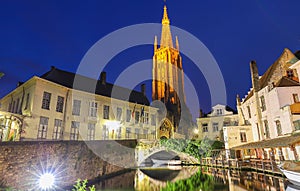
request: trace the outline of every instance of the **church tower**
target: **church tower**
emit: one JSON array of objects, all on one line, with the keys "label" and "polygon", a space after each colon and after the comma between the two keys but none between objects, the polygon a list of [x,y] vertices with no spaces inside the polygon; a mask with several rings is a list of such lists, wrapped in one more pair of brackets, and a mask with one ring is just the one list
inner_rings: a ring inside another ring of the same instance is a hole
[{"label": "church tower", "polygon": [[175,44],[175,48],[173,45],[173,41],[171,32],[170,27],[170,21],[168,17],[167,8],[168,7],[164,6],[164,10],[162,22],[162,29],[161,33],[160,44],[158,44],[157,40],[157,36],[155,36],[154,45],[153,68],[152,72],[153,76],[152,87],[152,100],[158,100],[164,103],[166,107],[167,111],[167,119],[172,123],[173,127],[173,131],[177,132],[181,134],[186,134],[179,127],[179,123],[181,115],[182,106],[187,107],[185,106],[184,83],[184,76],[182,66],[182,59],[180,55],[178,38],[176,36]]}]

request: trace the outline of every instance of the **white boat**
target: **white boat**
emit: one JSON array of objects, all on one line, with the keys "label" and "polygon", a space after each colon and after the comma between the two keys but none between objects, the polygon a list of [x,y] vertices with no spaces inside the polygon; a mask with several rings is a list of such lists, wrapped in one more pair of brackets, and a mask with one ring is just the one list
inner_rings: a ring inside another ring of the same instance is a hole
[{"label": "white boat", "polygon": [[278,166],[279,168],[283,173],[289,181],[290,182],[295,185],[300,186],[300,162],[286,161]]},{"label": "white boat", "polygon": [[157,165],[181,165],[181,160],[169,160],[155,159],[151,159],[154,164]]}]

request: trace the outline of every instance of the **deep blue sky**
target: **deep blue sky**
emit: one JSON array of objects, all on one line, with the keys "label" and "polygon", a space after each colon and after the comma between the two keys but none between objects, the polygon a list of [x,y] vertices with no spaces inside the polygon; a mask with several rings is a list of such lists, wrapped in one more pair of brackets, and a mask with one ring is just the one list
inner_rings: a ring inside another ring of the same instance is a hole
[{"label": "deep blue sky", "polygon": [[[92,45],[104,36],[117,29],[130,25],[142,23],[161,23],[164,2],[160,0],[128,0],[106,1],[101,0],[89,1],[57,1],[51,0],[23,1],[1,1],[0,6],[0,70],[6,74],[0,81],[0,98],[14,89],[18,81],[25,81],[34,75],[40,75],[48,71],[52,65],[64,70],[75,72],[82,58]],[[227,90],[227,104],[234,108],[236,94],[245,95],[251,86],[249,63],[252,59],[256,59],[261,75],[272,64],[286,47],[294,52],[300,48],[300,35],[299,14],[300,1],[258,0],[245,1],[235,0],[213,0],[207,1],[191,0],[181,1],[167,0],[169,17],[172,25],[183,29],[194,35],[206,45],[215,58],[223,74]],[[153,49],[150,45],[123,52],[111,61],[111,67],[107,68],[108,81],[113,82],[120,72],[129,65],[143,59],[152,59]],[[201,106],[207,113],[210,109],[210,97],[206,82],[201,73],[197,71],[191,62],[184,57],[183,63],[185,72],[192,80],[198,92]],[[148,96],[151,100],[150,84],[148,82]],[[198,116],[197,112],[193,110],[193,115]]]}]

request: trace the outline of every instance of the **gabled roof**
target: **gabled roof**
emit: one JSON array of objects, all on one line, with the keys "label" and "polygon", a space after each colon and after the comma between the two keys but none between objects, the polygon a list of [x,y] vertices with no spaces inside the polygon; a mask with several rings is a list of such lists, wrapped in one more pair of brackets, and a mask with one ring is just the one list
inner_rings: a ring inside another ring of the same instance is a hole
[{"label": "gabled roof", "polygon": [[[72,89],[75,89],[95,94],[113,98],[121,100],[127,101],[144,105],[150,105],[150,103],[146,96],[141,92],[129,89],[114,85],[110,83],[103,83],[99,80],[97,80],[80,75],[66,71],[61,70],[54,67],[46,73],[41,76],[41,78],[58,84]],[[75,85],[74,84],[75,75],[76,77],[76,82],[80,82]],[[128,99],[128,95],[130,95],[129,97]]]},{"label": "gabled roof", "polygon": [[275,85],[275,87],[285,87],[296,86],[300,86],[299,82],[293,80],[289,78],[284,76],[284,77],[281,78]]},{"label": "gabled roof", "polygon": [[[259,82],[260,89],[262,89],[267,86],[269,85],[269,81],[271,78],[274,71],[279,67],[280,67],[280,61],[283,57],[284,56],[288,55],[288,57],[291,57],[296,58],[295,55],[288,49],[286,47],[280,56],[267,70],[264,74],[260,77]],[[251,98],[253,94],[253,90],[252,90],[248,93],[247,97],[242,101],[244,102]],[[283,79],[283,77],[276,83],[278,83],[283,80],[284,80],[284,82],[285,86],[279,86],[282,87],[288,86],[289,85],[286,85],[290,83],[286,83],[286,79]],[[278,85],[277,87],[279,87]]]}]

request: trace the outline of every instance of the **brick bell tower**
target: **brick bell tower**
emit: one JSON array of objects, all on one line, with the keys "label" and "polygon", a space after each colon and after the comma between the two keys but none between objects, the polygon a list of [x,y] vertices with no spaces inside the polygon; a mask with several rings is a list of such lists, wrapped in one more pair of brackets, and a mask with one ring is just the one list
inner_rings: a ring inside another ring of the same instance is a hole
[{"label": "brick bell tower", "polygon": [[173,45],[173,41],[171,32],[170,27],[170,21],[168,17],[167,8],[168,7],[164,6],[164,10],[162,22],[162,29],[160,42],[159,46],[157,40],[157,36],[155,36],[154,47],[153,66],[152,75],[153,73],[152,90],[152,101],[158,100],[165,104],[167,111],[167,119],[172,123],[173,127],[173,135],[175,131],[176,133],[187,135],[187,130],[184,130],[184,128],[179,126],[182,110],[188,110],[185,103],[184,86],[184,75],[182,65],[182,57],[180,56],[179,47],[178,37],[176,35],[175,48]]}]

